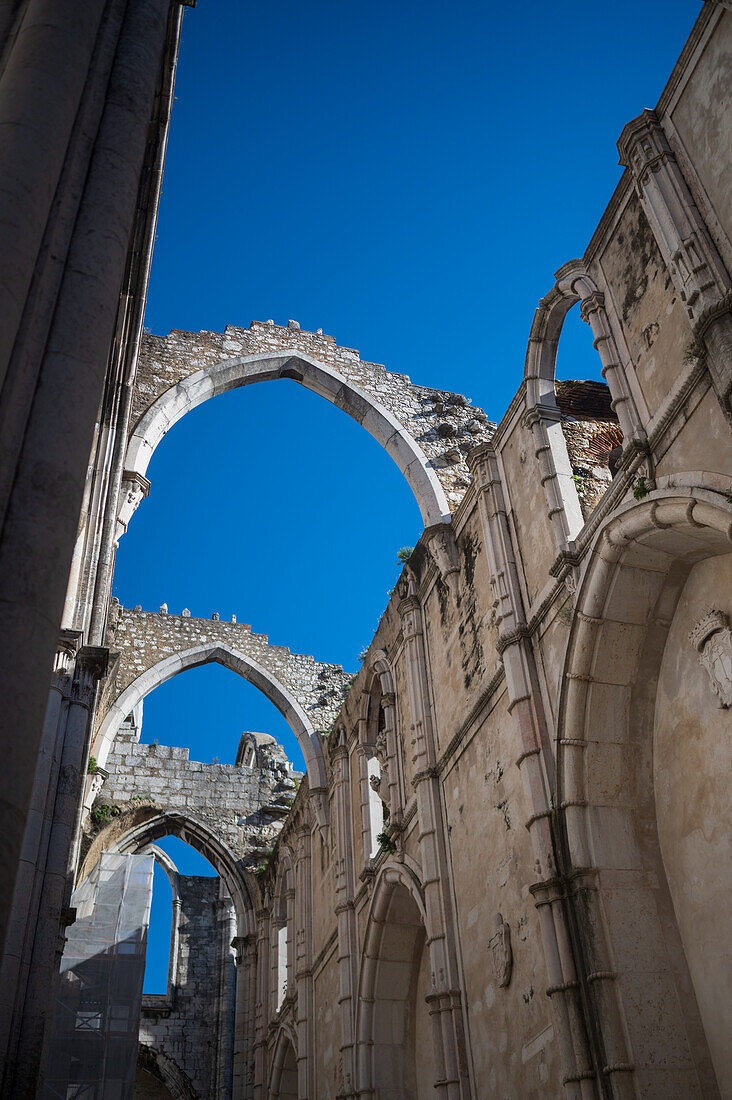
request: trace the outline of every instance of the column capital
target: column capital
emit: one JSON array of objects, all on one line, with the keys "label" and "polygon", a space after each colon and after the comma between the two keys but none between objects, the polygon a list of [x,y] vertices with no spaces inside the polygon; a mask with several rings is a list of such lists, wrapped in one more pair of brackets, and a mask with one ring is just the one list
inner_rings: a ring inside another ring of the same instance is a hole
[{"label": "column capital", "polygon": [[639,182],[643,182],[650,172],[658,171],[665,160],[673,158],[673,154],[656,112],[647,108],[638,116],[627,123],[618,138],[617,145],[621,165],[630,169],[634,176]]}]

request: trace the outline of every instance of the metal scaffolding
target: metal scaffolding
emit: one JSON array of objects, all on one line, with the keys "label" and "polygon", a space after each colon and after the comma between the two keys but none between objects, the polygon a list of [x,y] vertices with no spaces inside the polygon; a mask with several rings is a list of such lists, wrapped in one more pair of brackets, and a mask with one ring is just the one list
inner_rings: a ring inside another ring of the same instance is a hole
[{"label": "metal scaffolding", "polygon": [[76,921],[68,930],[53,1021],[52,1036],[44,1088],[44,1099],[132,1100],[133,1095],[147,935],[152,894],[154,861],[152,854],[132,855],[105,852],[91,874],[76,890],[71,901],[77,912]]}]

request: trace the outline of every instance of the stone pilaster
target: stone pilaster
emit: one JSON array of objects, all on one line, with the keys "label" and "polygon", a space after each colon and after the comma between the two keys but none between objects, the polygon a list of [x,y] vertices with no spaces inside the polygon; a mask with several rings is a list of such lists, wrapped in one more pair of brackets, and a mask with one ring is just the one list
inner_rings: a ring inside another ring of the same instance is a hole
[{"label": "stone pilaster", "polygon": [[312,963],[312,922],[311,829],[309,823],[302,823],[298,829],[297,836],[295,866],[295,970],[297,1005],[296,1017],[298,1062],[298,1095],[305,1100],[315,1097],[314,1020],[314,997]]},{"label": "stone pilaster", "polygon": [[413,780],[416,796],[426,917],[426,929],[433,983],[429,998],[435,1038],[435,1062],[437,1070],[436,1095],[447,1100],[467,1100],[470,1092],[460,986],[454,947],[454,929],[447,883],[448,879],[438,776],[435,770],[435,744],[423,632],[422,607],[414,590],[408,592],[398,605],[405,646],[408,690],[412,717]]},{"label": "stone pilaster", "polygon": [[256,912],[257,928],[257,945],[256,949],[257,969],[254,1032],[254,1077],[253,1100],[264,1100],[266,1094],[267,1072],[267,1030],[270,1013],[271,962],[270,957],[270,915],[267,907],[262,907]]},{"label": "stone pilaster", "polygon": [[732,425],[732,280],[717,250],[655,111],[648,109],[625,126],[618,140],[620,162],[631,171],[644,210],[677,291],[686,308],[696,338],[706,349],[707,364],[712,383],[728,420]]},{"label": "stone pilaster", "polygon": [[[359,950],[354,907],[354,875],[349,752],[346,743],[345,731],[342,727],[336,735],[339,741],[331,751],[334,774],[334,800],[336,913],[338,933],[339,1001],[341,1031],[340,1043],[342,1072],[342,1097],[355,1096],[355,1004]],[[362,752],[361,761],[365,772],[365,756]]]},{"label": "stone pilaster", "polygon": [[480,512],[494,595],[499,634],[498,647],[505,670],[510,710],[517,727],[518,750],[516,763],[520,770],[527,803],[531,810],[527,823],[539,878],[532,888],[538,910],[548,980],[564,1073],[563,1078],[566,1094],[572,1100],[594,1100],[596,1074],[589,1054],[582,1017],[579,986],[565,913],[565,891],[558,882],[554,856],[550,780],[544,760],[542,731],[544,718],[537,710],[540,694],[527,627],[503,490],[495,454],[489,445],[471,455],[471,465],[478,491]]},{"label": "stone pilaster", "polygon": [[257,969],[257,937],[251,933],[243,936],[236,936],[230,941],[235,953],[236,971],[236,1006],[233,1063],[233,1085],[232,1090],[233,1100],[252,1100],[254,1084],[254,1054]]}]

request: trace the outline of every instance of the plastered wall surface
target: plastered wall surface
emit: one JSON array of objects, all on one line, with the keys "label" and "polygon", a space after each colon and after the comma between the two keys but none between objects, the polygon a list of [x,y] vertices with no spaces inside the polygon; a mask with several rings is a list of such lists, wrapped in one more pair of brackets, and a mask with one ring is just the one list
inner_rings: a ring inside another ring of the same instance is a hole
[{"label": "plastered wall surface", "polygon": [[676,609],[663,656],[655,709],[653,773],[660,845],[676,916],[723,1096],[732,1090],[732,1060],[725,1030],[726,1008],[732,998],[729,909],[727,902],[730,833],[732,825],[729,746],[732,733],[732,709],[723,707],[710,686],[710,679],[689,639],[689,633],[708,607],[717,607],[729,616],[732,611],[732,554],[702,562],[692,568]]}]

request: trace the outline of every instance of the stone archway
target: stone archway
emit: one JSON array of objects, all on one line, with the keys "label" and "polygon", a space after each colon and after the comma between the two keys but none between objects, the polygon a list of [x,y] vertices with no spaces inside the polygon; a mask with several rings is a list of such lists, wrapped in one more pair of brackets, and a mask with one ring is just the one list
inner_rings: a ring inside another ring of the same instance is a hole
[{"label": "stone archway", "polygon": [[253,935],[255,928],[255,903],[247,876],[234,855],[215,833],[201,821],[179,813],[166,813],[148,809],[131,811],[114,819],[96,836],[81,865],[78,881],[82,881],[91,872],[104,850],[128,853],[141,851],[166,836],[176,836],[196,850],[210,862],[222,880],[236,910],[239,936]]},{"label": "stone archway", "polygon": [[[599,531],[577,597],[576,613],[568,648],[560,707],[557,750],[557,800],[562,830],[564,872],[576,899],[577,933],[586,994],[603,1027],[602,1070],[616,1097],[663,1091],[670,1079],[689,1097],[717,1097],[730,1072],[724,1033],[730,998],[720,954],[732,938],[727,907],[715,882],[694,883],[682,851],[691,837],[697,869],[724,875],[717,857],[718,837],[704,834],[704,819],[720,809],[702,804],[705,798],[720,798],[714,760],[720,760],[720,713],[707,672],[700,667],[693,643],[696,619],[704,615],[704,601],[726,603],[720,614],[732,612],[732,510],[721,495],[702,490],[655,491],[643,504],[628,504]],[[705,943],[717,941],[720,951],[711,965],[694,950],[698,922],[703,922]],[[693,702],[694,717],[691,723],[678,689],[680,681]],[[694,730],[686,745],[681,743],[684,729]]]},{"label": "stone archway", "polygon": [[141,1042],[138,1049],[138,1056],[134,1095],[135,1100],[173,1100],[198,1100],[197,1094],[191,1083],[183,1072],[167,1054]]},{"label": "stone archway", "polygon": [[387,865],[382,872],[374,892],[364,943],[357,1010],[357,1080],[359,1097],[382,1100],[426,1100],[433,1095],[438,1076],[434,1049],[435,1035],[428,1005],[432,982],[426,937],[423,900],[417,883],[405,869]]},{"label": "stone archway", "polygon": [[[97,728],[93,743],[93,753],[100,766],[104,766],[121,723],[152,690],[176,675],[207,663],[219,663],[253,684],[274,704],[289,724],[302,749],[309,777],[310,788],[316,791],[325,787],[325,769],[319,736],[305,708],[308,704],[297,697],[296,680],[305,694],[312,693],[318,682],[311,683],[317,676],[316,662],[311,658],[296,659],[290,687],[285,681],[286,669],[279,674],[243,650],[256,636],[250,635],[242,636],[240,649],[217,639],[204,642],[157,660],[129,682],[109,704]],[[303,664],[306,659],[313,666],[312,674],[305,678]],[[282,655],[290,653],[277,646],[280,667],[287,664]],[[319,666],[325,670],[336,666]],[[309,704],[310,714],[316,709]],[[340,673],[341,681],[348,680]],[[165,616],[169,623],[173,618]],[[340,694],[334,697],[340,702]]]},{"label": "stone archway", "polygon": [[283,1026],[279,1031],[275,1045],[272,1069],[268,1094],[268,1100],[298,1100],[298,1076],[296,1046],[296,1039],[294,1034],[287,1026]]}]

